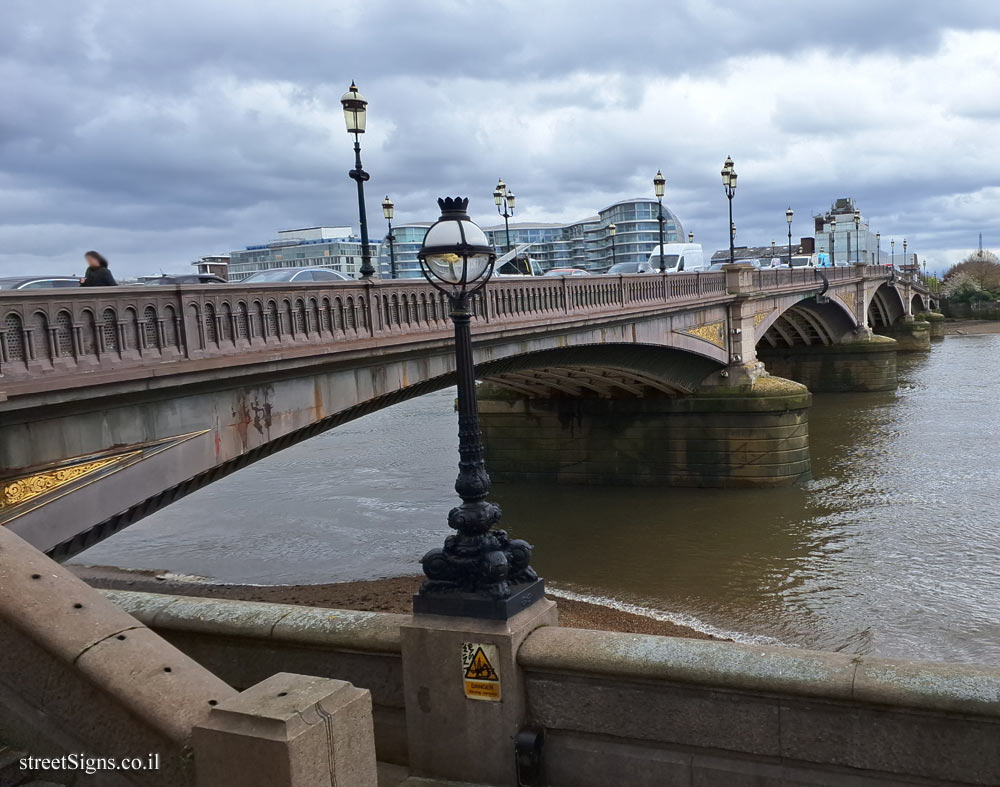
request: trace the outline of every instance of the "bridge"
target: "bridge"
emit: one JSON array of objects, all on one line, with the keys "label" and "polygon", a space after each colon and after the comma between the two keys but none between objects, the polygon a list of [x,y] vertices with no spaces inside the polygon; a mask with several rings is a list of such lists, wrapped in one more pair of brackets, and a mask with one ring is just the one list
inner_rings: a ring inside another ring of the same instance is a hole
[{"label": "bridge", "polygon": [[[410,280],[357,283],[112,288],[0,293],[0,523],[55,558],[66,558],[228,473],[349,420],[453,384],[452,330],[444,298],[428,284]],[[531,418],[535,459],[518,467],[534,478],[571,482],[599,476],[613,483],[615,474],[583,457],[567,470],[559,456],[582,428],[621,430],[638,417],[659,419],[672,447],[661,462],[630,446],[635,461],[653,460],[646,482],[711,485],[757,485],[789,482],[809,472],[806,421],[809,393],[798,384],[767,376],[764,366],[820,390],[869,390],[895,386],[895,350],[924,342],[927,330],[912,317],[933,307],[927,290],[882,268],[859,266],[814,270],[760,270],[738,264],[718,273],[495,280],[476,300],[473,330],[477,377],[484,382],[483,415],[492,471],[501,477],[515,475],[504,429]],[[871,329],[896,335],[900,342],[874,335]]]}]

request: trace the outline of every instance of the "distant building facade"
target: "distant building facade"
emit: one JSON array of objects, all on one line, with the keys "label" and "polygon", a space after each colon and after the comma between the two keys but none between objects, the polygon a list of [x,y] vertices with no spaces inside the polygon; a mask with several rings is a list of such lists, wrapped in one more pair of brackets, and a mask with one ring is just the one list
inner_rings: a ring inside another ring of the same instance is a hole
[{"label": "distant building facade", "polygon": [[[262,244],[248,246],[244,249],[232,251],[229,256],[228,277],[230,281],[240,281],[258,271],[305,266],[330,268],[357,278],[362,263],[360,238],[353,235],[351,227],[311,227],[278,231],[276,240]],[[372,243],[373,255],[375,249]]]},{"label": "distant building facade", "polygon": [[220,278],[228,280],[228,267],[230,259],[229,255],[211,255],[204,256],[198,261],[190,263],[196,268],[196,272],[200,274],[210,274],[219,276]]},{"label": "distant building facade", "polygon": [[[871,264],[879,264],[878,255],[881,250],[882,263],[889,263],[891,258],[889,239],[884,240],[880,251],[875,232],[870,229],[867,218],[862,214],[856,227],[854,219],[856,204],[852,198],[841,198],[836,200],[828,211],[814,217],[814,227],[817,251],[830,253],[835,263],[845,263],[865,262]],[[901,247],[895,263],[901,263],[902,253]]]},{"label": "distant building facade", "polygon": [[[546,270],[556,267],[573,267],[600,271],[612,265],[612,244],[608,226],[613,223],[616,227],[614,260],[618,262],[645,262],[659,242],[658,205],[655,199],[639,198],[617,202],[601,210],[598,214],[570,223],[513,222],[509,227],[510,246],[516,247],[528,243],[532,244],[526,253]],[[410,278],[421,276],[417,254],[430,223],[415,223],[393,227],[398,278]],[[664,239],[666,243],[685,241],[685,234],[681,221],[664,205]],[[503,223],[483,228],[500,257],[509,250],[507,233]],[[386,236],[379,244],[378,266],[382,277],[389,278],[389,244]]]}]

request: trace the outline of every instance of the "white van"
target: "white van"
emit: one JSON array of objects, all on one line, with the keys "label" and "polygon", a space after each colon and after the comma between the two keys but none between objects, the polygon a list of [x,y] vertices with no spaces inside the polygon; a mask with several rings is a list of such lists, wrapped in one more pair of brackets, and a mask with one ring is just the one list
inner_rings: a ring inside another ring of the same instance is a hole
[{"label": "white van", "polygon": [[[667,273],[675,273],[705,271],[708,267],[705,261],[701,244],[685,243],[670,243],[663,246],[664,265]],[[648,258],[648,263],[655,273],[660,270],[660,247],[656,246]]]}]

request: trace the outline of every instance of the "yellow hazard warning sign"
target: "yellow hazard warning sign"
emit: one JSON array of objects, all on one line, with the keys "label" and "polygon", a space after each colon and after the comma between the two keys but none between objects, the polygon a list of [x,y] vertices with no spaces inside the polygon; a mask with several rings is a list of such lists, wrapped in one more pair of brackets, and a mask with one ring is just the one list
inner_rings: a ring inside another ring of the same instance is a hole
[{"label": "yellow hazard warning sign", "polygon": [[501,683],[498,667],[498,651],[496,645],[485,643],[462,643],[462,668],[465,696],[471,699],[489,701],[501,701]]}]

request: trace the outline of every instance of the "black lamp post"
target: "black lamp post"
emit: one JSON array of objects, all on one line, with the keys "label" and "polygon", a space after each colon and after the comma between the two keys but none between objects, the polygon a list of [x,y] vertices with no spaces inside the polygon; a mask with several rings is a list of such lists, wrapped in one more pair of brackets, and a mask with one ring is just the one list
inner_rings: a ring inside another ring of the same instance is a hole
[{"label": "black lamp post", "polygon": [[737,183],[737,175],[734,169],[734,163],[730,157],[727,157],[722,170],[722,179],[729,204],[730,240],[730,264],[734,263],[735,258],[734,237],[734,230],[732,201],[734,196]]},{"label": "black lamp post", "polygon": [[789,207],[786,211],[785,215],[788,228],[788,263],[790,269],[792,266],[792,232],[791,232],[793,217],[793,210]]},{"label": "black lamp post", "polygon": [[612,247],[613,267],[616,263],[616,247],[615,243],[616,229],[616,225],[612,223],[608,225],[608,230],[611,240]]},{"label": "black lamp post", "polygon": [[894,260],[894,252],[895,240],[891,239],[890,243],[891,249],[891,267],[893,268],[895,267]]},{"label": "black lamp post", "polygon": [[[499,178],[497,186],[494,192],[494,198],[498,213],[503,216],[505,224],[506,243],[508,252],[513,251],[509,231],[508,219],[514,215],[515,203],[516,198],[513,192],[509,192],[505,183]],[[516,267],[516,259],[514,262]]]},{"label": "black lamp post", "polygon": [[449,512],[448,525],[458,532],[447,537],[443,548],[431,550],[420,560],[427,579],[414,599],[414,613],[506,619],[543,597],[544,583],[530,566],[531,546],[523,540],[509,540],[505,531],[494,528],[502,515],[498,505],[486,501],[490,488],[479,421],[471,336],[472,296],[486,284],[493,272],[496,256],[483,231],[467,215],[468,198],[447,198],[437,200],[442,212],[440,219],[428,230],[419,254],[421,269],[428,281],[448,298],[455,331],[457,394],[459,421],[459,474],[454,486],[463,503]]},{"label": "black lamp post", "polygon": [[362,262],[360,273],[363,279],[371,278],[375,271],[371,262],[371,258],[364,195],[364,182],[370,179],[370,175],[362,167],[359,139],[359,135],[365,133],[367,101],[357,88],[354,81],[341,99],[348,133],[354,135],[355,167],[348,175],[357,182],[359,213],[359,221],[362,244]]},{"label": "black lamp post", "polygon": [[772,262],[776,255],[776,244],[774,240],[772,240],[771,243],[771,256]]},{"label": "black lamp post", "polygon": [[907,242],[905,238],[903,241],[903,262],[901,267],[905,270],[908,266],[907,258],[906,254],[907,250]]},{"label": "black lamp post", "polygon": [[860,211],[855,210],[853,217],[856,231],[855,235],[856,255],[856,262],[860,264]]},{"label": "black lamp post", "polygon": [[397,278],[396,263],[394,253],[394,237],[391,223],[394,215],[394,204],[387,194],[382,203],[383,214],[388,224],[388,239],[390,251],[390,277],[393,279]]},{"label": "black lamp post", "polygon": [[877,247],[876,258],[876,265],[881,265],[880,248],[880,232],[876,232],[876,243]]},{"label": "black lamp post", "polygon": [[653,179],[655,196],[656,195],[659,207],[658,212],[660,262],[659,273],[665,273],[664,230],[664,220],[662,200],[665,189],[665,179],[659,169]]}]

